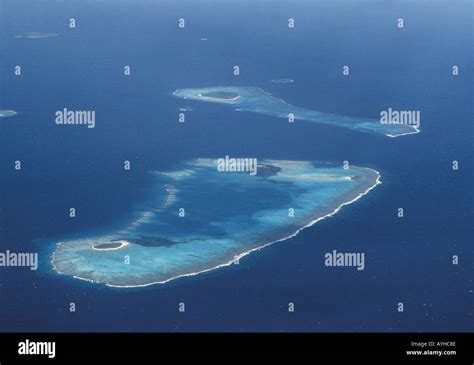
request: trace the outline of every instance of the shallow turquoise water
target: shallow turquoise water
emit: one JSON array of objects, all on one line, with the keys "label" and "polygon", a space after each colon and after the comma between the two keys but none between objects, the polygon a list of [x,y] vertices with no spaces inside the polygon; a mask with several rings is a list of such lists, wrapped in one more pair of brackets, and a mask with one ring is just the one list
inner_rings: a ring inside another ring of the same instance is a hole
[{"label": "shallow turquoise water", "polygon": [[[167,281],[180,276],[191,275],[231,263],[234,259],[271,242],[289,237],[303,227],[326,215],[333,213],[340,205],[353,200],[378,183],[378,173],[370,169],[355,167],[345,170],[340,166],[298,161],[281,161],[267,160],[259,163],[260,173],[254,176],[247,172],[218,172],[217,160],[197,159],[177,166],[170,172],[153,172],[155,179],[153,193],[147,201],[142,203],[140,211],[132,212],[135,219],[120,230],[99,236],[60,242],[53,256],[53,264],[58,272],[114,286],[138,286]],[[128,245],[117,250],[97,250],[92,246],[116,240],[127,241]]]},{"label": "shallow turquoise water", "polygon": [[[327,124],[338,127],[347,128],[363,132],[378,133],[391,137],[395,137],[410,134],[419,133],[418,129],[411,125],[403,124],[382,124],[378,120],[367,118],[360,118],[324,113],[290,105],[282,99],[275,97],[259,88],[249,87],[217,86],[219,87],[193,88],[179,89],[174,91],[173,95],[187,99],[228,104],[232,106],[238,111],[246,111],[255,112],[287,119],[291,113],[296,121],[299,119],[317,123]],[[234,99],[229,99],[204,96],[210,93],[234,93],[240,96]]]}]

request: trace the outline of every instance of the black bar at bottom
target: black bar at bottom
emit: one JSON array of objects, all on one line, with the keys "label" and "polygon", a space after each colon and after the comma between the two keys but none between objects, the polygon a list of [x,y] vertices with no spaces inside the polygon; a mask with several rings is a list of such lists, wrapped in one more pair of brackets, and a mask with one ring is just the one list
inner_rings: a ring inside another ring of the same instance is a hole
[{"label": "black bar at bottom", "polygon": [[[107,355],[107,359],[123,358],[134,354],[158,354],[168,352],[182,353],[191,352],[305,352],[319,353],[321,357],[331,354],[337,357],[348,355],[362,360],[367,356],[383,359],[396,358],[406,360],[451,363],[474,363],[473,353],[474,343],[472,333],[63,333],[0,333],[0,365],[6,365],[20,361],[35,363],[39,361],[47,363],[55,362],[60,363],[64,360],[91,360],[102,355]],[[51,350],[54,341],[54,358]],[[43,354],[34,354],[30,352],[43,352]]]}]

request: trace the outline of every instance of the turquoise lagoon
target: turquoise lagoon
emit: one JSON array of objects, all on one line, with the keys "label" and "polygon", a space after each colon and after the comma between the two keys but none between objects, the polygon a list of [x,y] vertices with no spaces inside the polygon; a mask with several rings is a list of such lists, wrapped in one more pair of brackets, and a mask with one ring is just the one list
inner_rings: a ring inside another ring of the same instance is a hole
[{"label": "turquoise lagoon", "polygon": [[117,287],[134,287],[166,282],[179,277],[194,275],[230,264],[237,259],[274,242],[289,238],[304,228],[338,211],[342,206],[355,201],[381,182],[378,172],[368,168],[352,166],[346,170],[340,165],[299,161],[283,161],[267,160],[259,161],[256,176],[243,172],[219,172],[215,159],[196,159],[176,166],[168,172],[153,172],[153,184],[150,195],[137,211],[132,212],[129,224],[112,232],[104,234],[59,242],[52,256],[52,264],[57,272],[78,278]]}]

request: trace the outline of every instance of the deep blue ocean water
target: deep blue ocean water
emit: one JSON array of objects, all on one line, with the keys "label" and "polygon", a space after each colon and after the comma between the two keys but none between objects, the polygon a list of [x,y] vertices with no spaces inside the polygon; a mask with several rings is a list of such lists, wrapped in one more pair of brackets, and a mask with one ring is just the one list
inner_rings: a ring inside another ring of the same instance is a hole
[{"label": "deep blue ocean water", "polygon": [[[468,1],[326,2],[270,2],[264,1],[188,2],[122,1],[97,3],[93,1],[2,1],[0,8],[0,109],[16,109],[18,116],[0,119],[0,250],[40,251],[40,270],[0,269],[0,331],[472,331],[473,217],[472,3]],[[57,275],[50,269],[49,258],[56,240],[119,225],[145,196],[151,183],[148,171],[164,169],[182,161],[200,157],[220,157],[227,154],[260,158],[343,161],[380,170],[383,184],[356,203],[290,239],[243,258],[239,264],[202,275],[142,289],[113,289]],[[235,112],[223,106],[186,102],[170,95],[176,89],[219,85],[258,86],[296,106],[336,114],[376,118],[382,109],[421,110],[421,133],[395,139],[298,121],[293,124],[271,116]],[[96,110],[97,128],[56,126],[53,113],[63,108]],[[333,250],[366,253],[366,270],[325,268],[324,254]],[[62,33],[59,37],[32,40],[14,38],[15,34],[31,31]],[[178,108],[191,107],[184,124],[177,123]],[[293,84],[269,83],[269,79],[294,78]],[[77,208],[78,216],[72,220],[66,214],[71,205]],[[342,77],[341,67],[350,64],[351,76]],[[132,65],[132,76],[123,76],[123,65]],[[406,21],[404,30],[396,28],[396,20],[401,17]],[[128,174],[122,169],[125,158],[133,164]],[[177,29],[177,19],[186,18],[186,29]],[[13,171],[14,160],[22,160],[22,171]],[[286,27],[289,16],[297,21],[294,30]],[[22,65],[22,77],[13,74],[13,66]],[[397,219],[396,208],[405,208],[405,218]],[[460,76],[453,77],[451,66],[460,66]],[[70,17],[76,18],[76,29],[67,28]],[[242,71],[238,78],[231,73],[237,63]],[[459,160],[460,170],[452,171],[452,160]],[[179,302],[186,303],[186,313],[178,313]],[[287,312],[288,302],[295,302],[295,313]],[[403,314],[396,311],[399,301],[406,305]],[[76,313],[69,313],[69,302],[76,303]],[[461,258],[457,266],[450,262],[454,254]]]}]

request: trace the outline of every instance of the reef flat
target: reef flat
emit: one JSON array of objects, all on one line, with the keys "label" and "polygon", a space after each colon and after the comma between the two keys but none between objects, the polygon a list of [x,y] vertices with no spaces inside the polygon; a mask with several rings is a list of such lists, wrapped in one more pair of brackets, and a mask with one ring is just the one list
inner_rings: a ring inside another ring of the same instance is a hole
[{"label": "reef flat", "polygon": [[219,172],[215,159],[197,159],[176,165],[166,172],[152,172],[154,182],[150,189],[150,196],[140,204],[140,209],[130,212],[129,224],[112,232],[106,232],[102,235],[65,240],[58,243],[52,255],[52,264],[57,272],[93,282],[119,287],[134,287],[166,282],[181,277],[194,275],[231,264],[235,260],[275,242],[282,241],[297,234],[300,230],[338,212],[343,206],[356,201],[381,182],[377,171],[368,168],[352,166],[347,171],[340,165],[301,161],[267,160],[259,161],[258,168],[260,172],[255,175],[239,172]]},{"label": "reef flat", "polygon": [[[325,113],[294,106],[287,103],[283,100],[272,95],[259,88],[251,87],[234,87],[226,86],[222,87],[192,88],[178,89],[173,92],[173,95],[185,99],[228,104],[238,111],[243,111],[254,112],[277,117],[289,119],[291,115],[296,120],[302,120],[355,130],[363,132],[382,134],[391,137],[396,137],[420,132],[416,126],[404,124],[384,124],[376,119],[354,117]],[[206,95],[239,95],[234,98],[218,97],[209,97]]]}]

